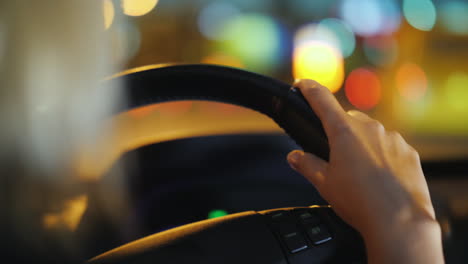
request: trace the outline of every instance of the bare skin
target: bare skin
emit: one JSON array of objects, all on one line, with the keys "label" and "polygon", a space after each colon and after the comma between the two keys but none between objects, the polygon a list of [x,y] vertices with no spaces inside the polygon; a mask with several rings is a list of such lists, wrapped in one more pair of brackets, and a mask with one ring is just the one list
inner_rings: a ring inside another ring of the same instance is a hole
[{"label": "bare skin", "polygon": [[345,112],[327,88],[312,80],[299,80],[296,84],[322,122],[330,144],[330,161],[326,162],[312,154],[296,150],[287,155],[290,165],[310,181],[330,204],[339,216],[362,234],[366,245],[369,263],[444,263],[440,228],[436,220],[426,181],[421,167],[418,153],[406,142],[398,132],[386,131],[382,124],[363,113],[356,111]]}]

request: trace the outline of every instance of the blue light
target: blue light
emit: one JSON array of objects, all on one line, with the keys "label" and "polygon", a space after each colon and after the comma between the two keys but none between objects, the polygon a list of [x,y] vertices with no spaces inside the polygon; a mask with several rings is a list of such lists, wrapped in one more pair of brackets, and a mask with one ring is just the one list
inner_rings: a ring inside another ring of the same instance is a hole
[{"label": "blue light", "polygon": [[434,5],[431,0],[404,0],[403,5],[403,13],[405,17],[409,24],[415,28],[420,30],[427,31],[431,30],[434,26],[436,21],[436,10]]},{"label": "blue light", "polygon": [[340,10],[340,14],[343,19],[352,26],[353,31],[362,36],[372,36],[378,34],[388,34],[397,30],[400,24],[400,20],[401,20],[397,5],[395,0],[343,0]]},{"label": "blue light", "polygon": [[461,35],[468,34],[468,3],[460,1],[449,1],[442,4],[440,8],[440,13],[441,23],[448,31],[452,33]]},{"label": "blue light", "polygon": [[198,17],[198,26],[201,33],[206,37],[210,39],[217,40],[222,39],[222,30],[225,25],[227,21],[236,16],[240,13],[239,9],[228,2],[213,2],[203,8]]},{"label": "blue light", "polygon": [[324,27],[330,30],[335,35],[338,42],[338,47],[337,47],[345,58],[350,56],[353,52],[355,48],[356,42],[354,34],[350,26],[342,21],[338,19],[328,18],[323,20],[319,24],[319,28]]}]

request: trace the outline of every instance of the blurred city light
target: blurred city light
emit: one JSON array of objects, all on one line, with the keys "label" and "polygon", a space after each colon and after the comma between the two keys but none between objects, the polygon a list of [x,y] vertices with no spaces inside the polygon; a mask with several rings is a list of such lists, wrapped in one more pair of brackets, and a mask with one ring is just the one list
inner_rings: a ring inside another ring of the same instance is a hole
[{"label": "blurred city light", "polygon": [[301,79],[305,78],[309,79],[313,79],[317,81],[328,88],[333,92],[337,92],[341,88],[344,78],[344,62],[340,52],[333,47],[333,46],[326,43],[314,40],[309,42],[299,43],[294,47],[293,62],[293,74],[295,79]]},{"label": "blurred city light", "polygon": [[468,74],[463,72],[455,72],[450,74],[445,83],[444,88],[445,94],[449,109],[453,110],[458,111],[468,112]]},{"label": "blurred city light", "polygon": [[338,43],[335,43],[343,56],[346,58],[350,56],[353,52],[355,48],[356,42],[354,34],[351,28],[348,24],[341,20],[333,18],[328,18],[323,20],[319,23],[317,31],[319,32],[322,31],[322,28],[328,29],[329,31],[333,32],[335,36]]},{"label": "blurred city light", "polygon": [[227,211],[223,210],[216,209],[211,211],[208,214],[208,219],[210,219],[224,216],[228,215]]},{"label": "blurred city light", "polygon": [[115,13],[113,2],[110,0],[104,0],[103,5],[104,23],[105,29],[108,29],[112,24],[114,19]]},{"label": "blurred city light", "polygon": [[124,13],[129,16],[141,16],[146,14],[153,10],[156,5],[158,2],[158,0],[122,0],[122,8]]},{"label": "blurred city light", "polygon": [[340,14],[343,19],[352,26],[353,31],[362,36],[370,36],[378,34],[388,34],[396,31],[399,27],[401,19],[397,4],[396,4],[395,0],[343,0],[343,1],[340,7]]},{"label": "blurred city light", "polygon": [[398,45],[396,40],[390,35],[382,36],[370,37],[365,39],[363,45],[363,50],[366,57],[371,63],[377,66],[385,66],[392,65],[396,60],[398,56]]},{"label": "blurred city light", "polygon": [[347,78],[345,84],[345,92],[346,96],[351,104],[357,108],[363,110],[369,110],[376,106],[379,102],[381,98],[381,83],[378,76],[372,71],[368,69],[364,68],[359,68],[352,71]]},{"label": "blurred city light", "polygon": [[223,36],[222,31],[225,26],[225,23],[240,13],[239,9],[231,3],[226,1],[218,2],[216,1],[209,4],[202,9],[199,15],[197,20],[199,29],[202,34],[206,37],[210,39],[216,40],[220,40]]},{"label": "blurred city light", "polygon": [[440,20],[442,25],[450,32],[455,34],[464,35],[468,34],[468,3],[461,1],[453,0],[451,1],[443,2],[440,6]]},{"label": "blurred city light", "polygon": [[243,68],[244,64],[237,58],[229,55],[228,54],[224,54],[220,52],[217,52],[210,54],[207,56],[203,57],[201,61],[202,63],[220,65],[228,66],[238,68]]},{"label": "blurred city light", "polygon": [[413,63],[405,63],[398,68],[395,79],[396,85],[399,92],[401,96],[410,101],[416,101],[420,99],[425,95],[427,90],[428,84],[427,78],[425,72],[417,65]]},{"label": "blurred city light", "polygon": [[431,30],[434,26],[436,22],[436,8],[431,0],[403,0],[403,12],[404,16],[409,24],[415,28],[420,30],[427,31]]},{"label": "blurred city light", "polygon": [[283,41],[281,28],[272,17],[255,13],[243,14],[234,17],[225,23],[222,30],[222,39],[225,39],[219,43],[219,47],[222,52],[237,58],[242,61],[246,68],[253,71],[264,73],[268,73],[280,66],[281,61],[284,57]]}]

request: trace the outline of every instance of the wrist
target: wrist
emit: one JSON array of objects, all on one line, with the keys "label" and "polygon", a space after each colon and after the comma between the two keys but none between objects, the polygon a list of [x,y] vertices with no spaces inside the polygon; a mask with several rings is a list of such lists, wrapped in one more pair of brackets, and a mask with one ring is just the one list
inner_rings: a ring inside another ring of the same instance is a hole
[{"label": "wrist", "polygon": [[409,220],[405,222],[398,222],[390,223],[388,226],[382,227],[377,230],[373,230],[362,234],[366,246],[368,257],[368,263],[444,263],[443,258],[441,232],[438,222],[434,219],[418,219],[414,220]]}]

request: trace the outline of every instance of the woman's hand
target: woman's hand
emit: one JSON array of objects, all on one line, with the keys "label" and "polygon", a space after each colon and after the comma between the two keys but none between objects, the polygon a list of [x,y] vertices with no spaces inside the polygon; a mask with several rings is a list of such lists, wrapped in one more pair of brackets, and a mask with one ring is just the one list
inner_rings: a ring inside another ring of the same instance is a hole
[{"label": "woman's hand", "polygon": [[[330,149],[330,159],[328,163],[311,154],[296,150],[288,154],[288,160],[292,167],[313,183],[324,199],[328,201],[337,214],[360,232],[366,243],[369,263],[443,263],[440,229],[436,221],[426,181],[421,167],[418,153],[397,132],[385,130],[382,124],[363,113],[356,111],[345,112],[327,88],[312,80],[301,80],[295,84],[300,90],[322,122],[329,141]],[[424,255],[422,259],[419,255]]]}]

